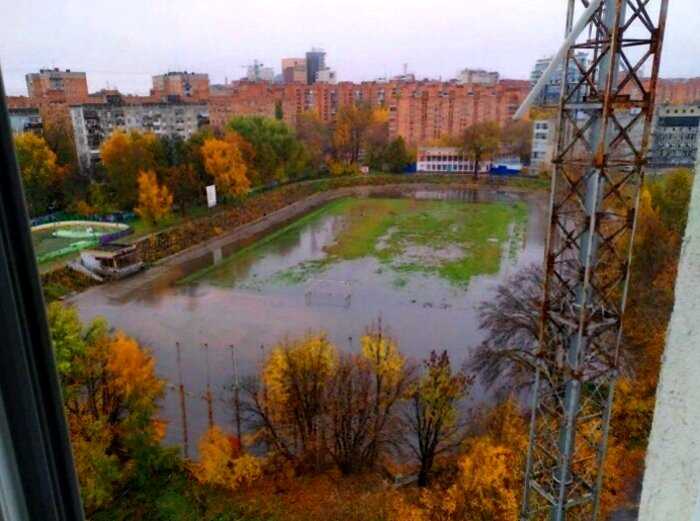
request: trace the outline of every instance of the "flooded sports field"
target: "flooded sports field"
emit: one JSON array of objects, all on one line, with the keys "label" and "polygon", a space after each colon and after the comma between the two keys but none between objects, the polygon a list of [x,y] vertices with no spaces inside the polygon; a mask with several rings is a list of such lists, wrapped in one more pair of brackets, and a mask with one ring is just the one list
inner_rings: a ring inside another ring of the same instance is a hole
[{"label": "flooded sports field", "polygon": [[[72,299],[84,321],[100,315],[150,348],[157,360],[158,374],[178,386],[177,341],[180,345],[183,384],[187,392],[190,446],[206,428],[207,409],[203,399],[208,369],[216,401],[214,407],[215,422],[225,425],[231,422],[230,413],[222,401],[233,374],[232,345],[236,350],[241,375],[254,373],[264,355],[281,339],[323,329],[340,349],[358,350],[359,340],[368,325],[380,318],[406,356],[419,361],[435,349],[447,349],[456,366],[462,363],[484,336],[478,327],[478,305],[492,296],[496,286],[519,268],[542,260],[545,196],[538,194],[446,189],[442,190],[410,190],[402,197],[348,197],[335,200],[244,242],[220,240],[175,262],[151,270],[130,279],[92,289]],[[165,398],[163,415],[171,422],[167,438],[174,443],[181,440],[179,397],[173,388]]]}]

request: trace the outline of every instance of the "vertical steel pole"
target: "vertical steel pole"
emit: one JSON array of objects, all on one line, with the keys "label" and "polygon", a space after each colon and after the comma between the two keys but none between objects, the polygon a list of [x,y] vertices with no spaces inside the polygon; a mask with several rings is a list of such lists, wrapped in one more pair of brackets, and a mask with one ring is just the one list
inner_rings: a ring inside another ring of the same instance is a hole
[{"label": "vertical steel pole", "polygon": [[181,357],[181,347],[179,342],[176,342],[177,359],[179,386],[178,384],[181,414],[183,437],[183,450],[185,459],[189,457],[189,450],[188,427],[186,405],[186,395],[183,381]]}]

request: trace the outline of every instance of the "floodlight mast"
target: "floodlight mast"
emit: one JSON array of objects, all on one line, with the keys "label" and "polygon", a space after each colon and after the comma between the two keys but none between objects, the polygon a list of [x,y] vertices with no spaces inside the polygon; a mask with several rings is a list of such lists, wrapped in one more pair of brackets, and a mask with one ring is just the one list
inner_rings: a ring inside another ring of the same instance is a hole
[{"label": "floodlight mast", "polygon": [[[643,181],[668,4],[668,0],[567,0],[566,40],[564,45],[561,90],[545,252],[545,269],[540,336],[537,354],[538,364],[532,395],[532,411],[521,517],[522,521],[595,521],[599,513],[603,471],[618,362],[638,202]],[[573,25],[575,3],[584,9],[580,20]],[[642,69],[651,64],[651,77],[642,79]]]}]

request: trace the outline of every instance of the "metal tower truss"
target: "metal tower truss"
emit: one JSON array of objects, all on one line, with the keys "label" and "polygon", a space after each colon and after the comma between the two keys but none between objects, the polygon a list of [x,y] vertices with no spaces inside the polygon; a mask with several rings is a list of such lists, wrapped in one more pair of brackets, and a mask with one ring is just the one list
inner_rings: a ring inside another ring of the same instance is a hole
[{"label": "metal tower truss", "polygon": [[[637,209],[644,174],[668,0],[569,0],[566,49],[560,55],[564,62],[555,159],[545,257],[545,278],[537,372],[533,394],[531,425],[522,512],[522,520],[595,520],[599,512],[607,438],[616,376]],[[576,13],[585,18],[573,25]]]}]

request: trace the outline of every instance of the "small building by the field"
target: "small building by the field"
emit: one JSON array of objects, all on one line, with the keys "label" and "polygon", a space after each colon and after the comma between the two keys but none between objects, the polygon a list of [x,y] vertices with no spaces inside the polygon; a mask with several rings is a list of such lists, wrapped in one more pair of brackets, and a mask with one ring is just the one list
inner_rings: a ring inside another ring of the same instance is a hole
[{"label": "small building by the field", "polygon": [[496,175],[517,175],[522,173],[524,166],[519,158],[515,156],[505,156],[493,160],[491,166],[490,173]]},{"label": "small building by the field", "polygon": [[117,279],[122,278],[138,271],[144,266],[139,253],[135,245],[112,243],[101,246],[82,250],[80,254],[80,261],[83,266],[92,272],[102,277],[110,279]]},{"label": "small building by the field", "polygon": [[[466,157],[460,148],[456,147],[419,147],[417,155],[417,172],[459,173],[473,173],[474,169],[474,163]],[[480,173],[489,173],[491,166],[491,161],[482,161],[479,166]]]}]

